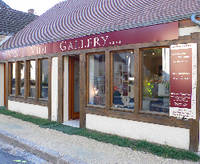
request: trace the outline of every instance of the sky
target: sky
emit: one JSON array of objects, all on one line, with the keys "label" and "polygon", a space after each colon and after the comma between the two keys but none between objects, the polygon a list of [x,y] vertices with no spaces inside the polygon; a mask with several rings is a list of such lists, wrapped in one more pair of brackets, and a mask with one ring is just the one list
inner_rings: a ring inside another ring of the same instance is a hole
[{"label": "sky", "polygon": [[29,8],[30,9],[34,9],[35,10],[35,14],[37,15],[41,15],[42,14],[47,10],[52,7],[56,4],[62,1],[65,1],[63,0],[2,0],[12,8],[20,11],[22,11],[27,12]]}]

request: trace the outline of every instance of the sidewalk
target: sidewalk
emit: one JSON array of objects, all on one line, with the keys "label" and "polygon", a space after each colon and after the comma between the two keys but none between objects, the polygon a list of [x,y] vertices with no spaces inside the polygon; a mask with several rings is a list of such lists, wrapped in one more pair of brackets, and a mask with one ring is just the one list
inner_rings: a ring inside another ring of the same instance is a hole
[{"label": "sidewalk", "polygon": [[53,130],[41,128],[38,126],[31,123],[22,121],[9,116],[1,115],[0,113],[0,137],[12,143],[22,147],[29,151],[38,155],[54,164],[58,163],[81,164],[196,164],[199,162],[181,161],[161,158],[147,153],[132,150],[128,148],[121,147],[109,144],[98,142],[94,140],[79,136],[63,134],[64,133]]}]

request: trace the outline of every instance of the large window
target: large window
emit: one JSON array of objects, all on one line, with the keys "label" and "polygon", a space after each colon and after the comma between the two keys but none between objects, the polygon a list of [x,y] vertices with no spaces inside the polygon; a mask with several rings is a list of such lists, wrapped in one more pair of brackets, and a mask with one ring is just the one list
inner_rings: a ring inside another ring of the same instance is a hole
[{"label": "large window", "polygon": [[95,54],[93,55],[89,55],[89,104],[96,105],[105,105],[105,55],[103,54]]},{"label": "large window", "polygon": [[18,66],[19,76],[19,94],[20,96],[24,96],[24,75],[25,71],[24,73],[25,69],[24,62],[18,62]]},{"label": "large window", "polygon": [[44,99],[48,99],[48,59],[43,59],[39,61],[40,65],[40,72],[39,70],[40,74],[39,82],[40,88],[39,97]]},{"label": "large window", "polygon": [[154,48],[150,49],[147,49],[142,51],[143,63],[142,62],[143,70],[143,86],[142,99],[143,97],[142,106],[142,110],[144,111],[161,112],[168,113],[169,111],[169,79],[170,63],[169,48]]},{"label": "large window", "polygon": [[127,109],[133,110],[134,108],[134,79],[135,81],[134,74],[134,56],[133,51],[129,51],[125,52],[119,52],[113,53],[113,107],[118,108],[129,108]]},{"label": "large window", "polygon": [[29,78],[27,79],[29,79],[28,84],[28,97],[35,97],[36,95],[36,71],[35,73],[36,67],[36,62],[34,60],[30,60],[32,61],[29,61],[27,67],[28,65],[28,71],[29,75],[28,73]]},{"label": "large window", "polygon": [[16,88],[15,90],[16,84],[16,64],[14,63],[9,63],[10,67],[9,67],[10,69],[9,73],[10,71],[10,93],[11,95],[15,95]]}]

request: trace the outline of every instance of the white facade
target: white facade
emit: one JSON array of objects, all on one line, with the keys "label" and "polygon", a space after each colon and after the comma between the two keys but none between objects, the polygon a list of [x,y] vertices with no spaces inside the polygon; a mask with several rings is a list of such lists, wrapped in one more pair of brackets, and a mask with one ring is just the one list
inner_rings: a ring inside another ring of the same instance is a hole
[{"label": "white facade", "polygon": [[42,106],[36,105],[25,103],[13,101],[11,101],[9,99],[8,104],[8,109],[12,111],[18,112],[23,114],[28,115],[39,117],[46,119],[48,119],[48,107],[46,106]]},{"label": "white facade", "polygon": [[86,114],[86,128],[93,130],[101,131],[102,132],[120,136],[134,139],[139,140],[143,140],[155,143],[167,145],[183,149],[189,149],[190,134],[189,129],[179,128],[149,123],[140,122],[122,119],[113,118],[109,117],[101,116],[90,114]]},{"label": "white facade", "polygon": [[58,57],[54,57],[53,59],[52,57],[52,64],[51,73],[52,71],[51,82],[52,86],[51,87],[51,103],[52,101],[51,106],[51,120],[53,121],[57,121],[58,117]]}]

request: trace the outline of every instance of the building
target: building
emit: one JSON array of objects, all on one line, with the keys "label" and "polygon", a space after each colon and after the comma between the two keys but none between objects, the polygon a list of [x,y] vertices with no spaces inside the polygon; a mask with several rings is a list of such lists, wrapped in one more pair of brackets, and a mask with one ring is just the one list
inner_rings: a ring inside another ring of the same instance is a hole
[{"label": "building", "polygon": [[56,5],[17,33],[2,45],[0,54],[1,66],[5,66],[5,78],[0,80],[5,82],[5,93],[0,96],[5,98],[5,106],[10,110],[45,118],[56,121],[68,123],[72,120],[80,119],[80,126],[99,131],[135,139],[140,139],[198,152],[199,146],[199,90],[200,82],[199,77],[200,59],[198,54],[200,45],[200,27],[191,21],[191,16],[195,17],[199,14],[200,4],[198,0],[160,0],[156,1],[152,0],[123,0],[88,0],[84,1],[68,0]]},{"label": "building", "polygon": [[[37,16],[31,13],[27,13],[19,11],[13,9],[4,2],[1,0],[0,1],[0,46],[5,42],[19,31],[21,30],[28,24],[36,18],[37,18]],[[4,91],[4,85],[2,82],[0,85],[0,89],[1,95]],[[0,100],[0,106],[4,105],[5,104],[4,100],[5,101],[3,97]],[[4,74],[5,73],[1,72],[0,78],[3,79]],[[0,70],[4,70],[2,64],[0,67]]]}]

